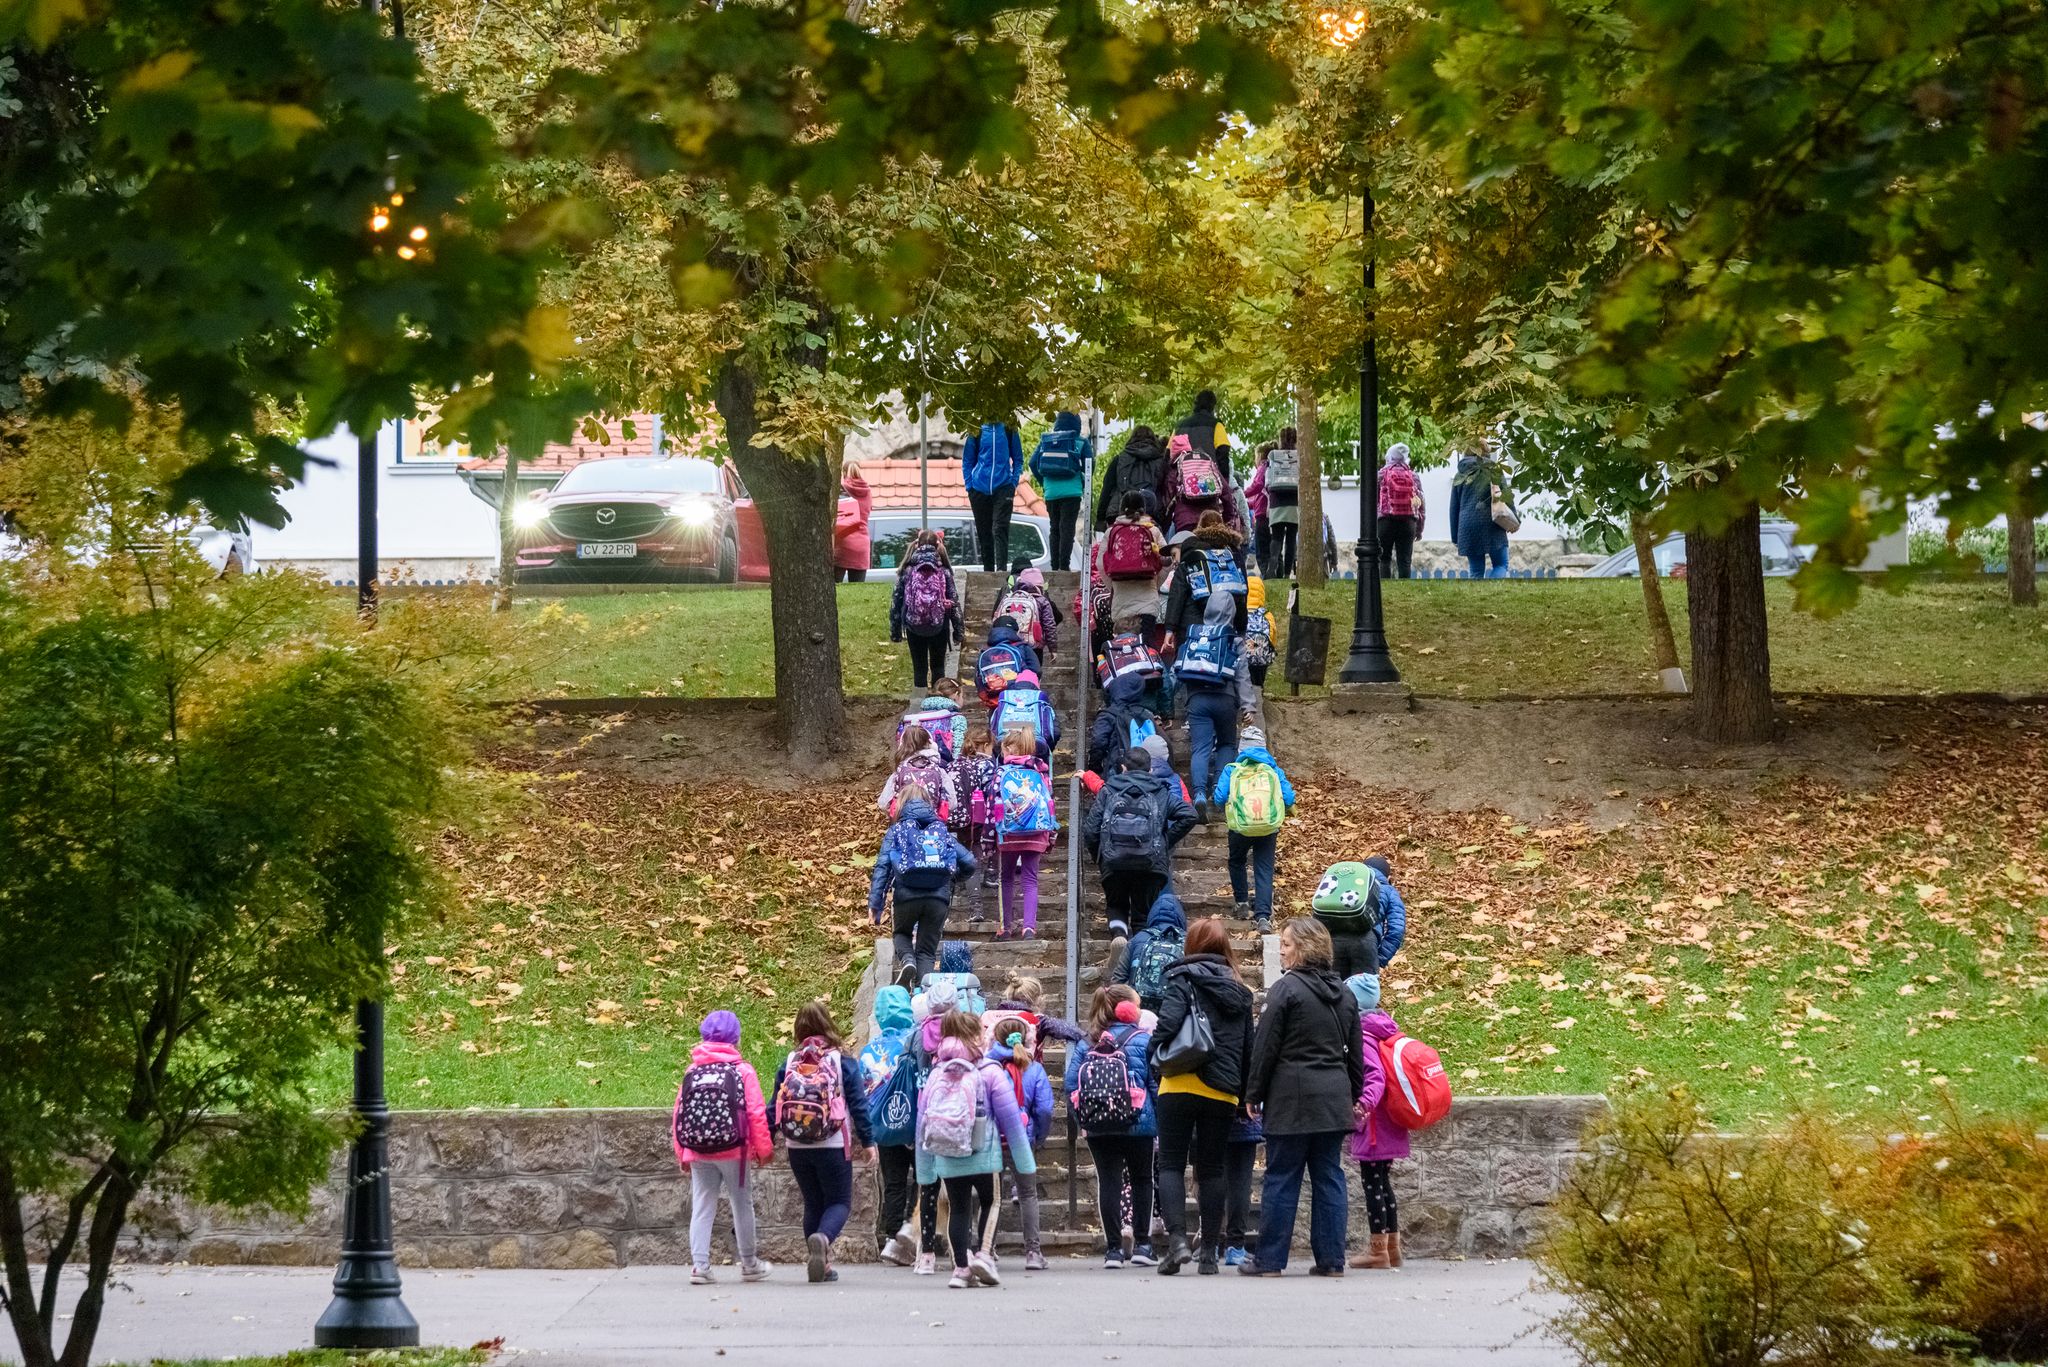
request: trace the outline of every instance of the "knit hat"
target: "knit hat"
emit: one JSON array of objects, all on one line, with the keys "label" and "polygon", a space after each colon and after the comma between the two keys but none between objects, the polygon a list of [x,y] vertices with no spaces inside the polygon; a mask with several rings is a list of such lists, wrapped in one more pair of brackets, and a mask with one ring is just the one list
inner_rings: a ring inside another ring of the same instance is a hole
[{"label": "knit hat", "polygon": [[1044,585],[1044,577],[1041,571],[1034,567],[1023,569],[1016,577],[1017,584],[1021,587],[1029,589],[1042,589]]},{"label": "knit hat", "polygon": [[1022,671],[1016,676],[1012,686],[1034,689],[1040,688],[1040,679],[1038,674],[1031,670],[1027,669]]},{"label": "knit hat", "polygon": [[1255,748],[1267,748],[1267,739],[1263,730],[1255,726],[1242,727],[1239,734],[1239,749]]},{"label": "knit hat", "polygon": [[741,1035],[741,1022],[734,1012],[721,1009],[709,1013],[700,1024],[700,1036],[705,1042],[733,1045],[737,1044]]},{"label": "knit hat", "polygon": [[1116,1005],[1114,1014],[1117,1021],[1121,1023],[1134,1025],[1138,1023],[1140,1014],[1140,1004],[1135,1001],[1126,1000],[1120,1002]]},{"label": "knit hat", "polygon": [[1374,855],[1363,861],[1368,867],[1374,868],[1384,879],[1391,879],[1390,864],[1386,857],[1381,855]]},{"label": "knit hat", "polygon": [[1361,1012],[1369,1012],[1378,1008],[1381,994],[1380,981],[1378,974],[1361,973],[1348,978],[1345,981],[1357,1002]]},{"label": "knit hat", "polygon": [[958,992],[957,985],[949,978],[941,978],[934,981],[927,986],[925,993],[928,1017],[942,1016],[956,1006]]},{"label": "knit hat", "polygon": [[1410,449],[1407,443],[1397,442],[1387,450],[1387,460],[1390,466],[1408,467],[1410,462]]},{"label": "knit hat", "polygon": [[1154,760],[1167,760],[1169,756],[1168,744],[1165,738],[1155,732],[1139,742],[1138,748]]}]

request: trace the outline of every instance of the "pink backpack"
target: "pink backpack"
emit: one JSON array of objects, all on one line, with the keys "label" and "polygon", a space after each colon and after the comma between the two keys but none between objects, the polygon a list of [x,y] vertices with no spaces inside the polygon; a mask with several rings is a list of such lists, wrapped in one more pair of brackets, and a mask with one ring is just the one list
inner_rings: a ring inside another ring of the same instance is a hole
[{"label": "pink backpack", "polygon": [[1139,523],[1119,520],[1111,526],[1107,535],[1104,562],[1105,571],[1110,578],[1132,580],[1156,577],[1161,567],[1161,559],[1156,547],[1154,529]]},{"label": "pink backpack", "polygon": [[899,765],[894,774],[889,816],[891,822],[899,818],[903,791],[908,784],[915,783],[925,788],[931,795],[932,804],[941,821],[947,820],[950,814],[949,805],[944,796],[944,781],[948,773],[943,762],[928,755],[914,755]]},{"label": "pink backpack", "polygon": [[1423,1130],[1443,1120],[1451,1110],[1452,1097],[1447,1075],[1437,1051],[1418,1040],[1401,1033],[1376,1042],[1385,1079],[1384,1105],[1389,1119],[1409,1131]]},{"label": "pink backpack", "polygon": [[1037,596],[1022,588],[1012,588],[1001,598],[991,620],[1007,616],[1016,621],[1019,634],[1034,646],[1043,644],[1043,629],[1039,613]]}]

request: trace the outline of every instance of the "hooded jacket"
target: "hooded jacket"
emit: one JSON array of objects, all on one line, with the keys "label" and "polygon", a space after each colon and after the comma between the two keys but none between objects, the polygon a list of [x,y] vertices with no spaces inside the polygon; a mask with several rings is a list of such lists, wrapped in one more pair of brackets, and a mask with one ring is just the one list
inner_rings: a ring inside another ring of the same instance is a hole
[{"label": "hooded jacket", "polygon": [[873,1008],[874,1032],[859,1054],[866,1092],[870,1097],[886,1082],[906,1048],[915,1021],[911,996],[906,988],[890,983],[878,990]]},{"label": "hooded jacket", "polygon": [[971,492],[993,494],[1004,488],[1014,489],[1021,477],[1024,463],[1020,437],[1015,427],[1007,422],[1000,425],[1000,438],[984,443],[981,427],[969,435],[962,447],[962,469],[964,486]]},{"label": "hooded jacket", "polygon": [[1450,494],[1449,511],[1451,537],[1461,554],[1470,557],[1485,555],[1498,537],[1504,541],[1506,534],[1492,522],[1491,489],[1497,483],[1502,489],[1503,500],[1513,507],[1513,499],[1501,477],[1498,467],[1469,452],[1459,458]]},{"label": "hooded jacket", "polygon": [[[869,909],[878,924],[887,908],[888,900],[897,878],[902,871],[896,835],[899,828],[938,825],[944,830],[934,807],[926,801],[913,799],[903,805],[899,820],[891,826],[882,838],[871,877]],[[974,855],[946,829],[952,860],[952,879],[964,879],[978,869]],[[953,880],[949,880],[935,890],[918,892],[912,895],[950,901]],[[908,1001],[906,996],[904,1025],[908,1026]],[[878,997],[877,1006],[878,1020],[881,1005]]]},{"label": "hooded jacket", "polygon": [[1400,1028],[1386,1012],[1374,1010],[1361,1018],[1362,1047],[1365,1081],[1359,1097],[1359,1106],[1365,1117],[1356,1123],[1350,1142],[1350,1155],[1356,1161],[1377,1161],[1411,1157],[1410,1132],[1392,1120],[1386,1108],[1387,1080],[1378,1049],[1379,1042],[1400,1034]]},{"label": "hooded jacket", "polygon": [[843,476],[834,530],[834,568],[864,571],[870,567],[871,545],[869,526],[872,508],[871,490],[866,481],[857,472]]},{"label": "hooded jacket", "polygon": [[[1040,438],[1029,460],[1030,473],[1047,501],[1066,498],[1080,499],[1085,492],[1081,463],[1088,453],[1088,441],[1082,434],[1082,423],[1077,414],[1062,410],[1056,415],[1052,429]],[[1076,470],[1070,475],[1045,475],[1042,470],[1040,457],[1049,450],[1067,450],[1076,453]]]},{"label": "hooded jacket", "polygon": [[1350,1132],[1354,1122],[1353,1106],[1365,1082],[1359,1007],[1345,983],[1326,967],[1291,969],[1269,988],[1253,1041],[1251,1070],[1243,1100],[1249,1106],[1262,1106],[1266,1136]]},{"label": "hooded jacket", "polygon": [[[936,1156],[920,1145],[916,1150],[917,1179],[922,1186],[944,1177],[993,1174],[1001,1170],[1006,1145],[1019,1176],[1034,1175],[1037,1169],[1030,1138],[1017,1103],[1013,1082],[1007,1070],[990,1058],[977,1058],[959,1039],[944,1039],[935,1051],[934,1066],[959,1058],[976,1063],[976,1074],[991,1120],[985,1144],[973,1154],[962,1157]],[[919,1099],[920,1134],[924,1107],[932,1093],[928,1084]]]},{"label": "hooded jacket", "polygon": [[719,1063],[736,1063],[741,1080],[744,1098],[743,1146],[715,1153],[701,1153],[684,1148],[671,1137],[679,1163],[686,1165],[697,1160],[712,1161],[746,1158],[757,1164],[768,1161],[773,1152],[773,1136],[757,1073],[743,1058],[736,1045],[701,1040],[691,1051],[691,1066]]},{"label": "hooded jacket", "polygon": [[1382,900],[1380,910],[1380,961],[1383,969],[1398,952],[1405,940],[1407,913],[1404,899],[1390,879],[1382,883]]},{"label": "hooded jacket", "polygon": [[[1155,1138],[1158,1133],[1155,1080],[1149,1066],[1150,1032],[1143,1027],[1142,1018],[1139,1025],[1119,1025],[1110,1033],[1119,1042],[1131,1084],[1144,1090],[1146,1100],[1135,1121],[1127,1126],[1081,1127],[1089,1137],[1122,1135],[1136,1138]],[[1081,1063],[1100,1036],[1093,1036],[1088,1041],[1068,1047],[1063,1084],[1071,1106],[1078,1087]]]},{"label": "hooded jacket", "polygon": [[1161,877],[1170,875],[1173,849],[1196,824],[1196,814],[1176,778],[1147,771],[1123,770],[1109,777],[1091,802],[1083,822],[1083,846],[1099,865],[1103,827],[1109,810],[1125,792],[1138,792],[1149,804],[1164,838],[1150,861],[1150,872]]},{"label": "hooded jacket", "polygon": [[[1192,1074],[1203,1086],[1233,1098],[1242,1098],[1250,1066],[1253,1029],[1253,994],[1231,971],[1222,955],[1187,955],[1167,970],[1165,987],[1152,1040],[1155,1075],[1158,1051],[1170,1043],[1181,1028],[1190,1010],[1199,1004],[1209,1022],[1216,1047],[1209,1060]],[[1162,1090],[1173,1090],[1174,1078],[1163,1079]]]},{"label": "hooded jacket", "polygon": [[943,629],[950,641],[957,643],[965,640],[958,582],[952,569],[941,561],[937,550],[929,545],[915,548],[896,572],[890,615],[890,640],[901,641],[910,629],[906,620],[906,596],[910,570],[921,562],[939,564],[946,574],[949,609]]},{"label": "hooded jacket", "polygon": [[1274,769],[1279,776],[1286,813],[1291,818],[1294,814],[1296,795],[1290,780],[1268,749],[1259,746],[1245,747],[1241,746],[1234,761],[1220,772],[1208,801],[1220,806],[1227,803],[1231,784],[1238,769],[1246,763],[1263,764]]},{"label": "hooded jacket", "polygon": [[1112,520],[1120,516],[1123,496],[1128,492],[1138,492],[1149,498],[1147,512],[1156,519],[1164,506],[1168,465],[1165,443],[1147,431],[1134,433],[1111,463],[1103,481],[1095,512],[1097,531],[1106,530]]},{"label": "hooded jacket", "polygon": [[[1234,562],[1242,569],[1247,563],[1243,538],[1227,527],[1195,533],[1181,542],[1179,556],[1172,575],[1163,621],[1176,636],[1184,635],[1186,628],[1201,617],[1201,608],[1208,600],[1194,597],[1189,564],[1191,557],[1204,550],[1217,549],[1229,552]],[[1239,600],[1233,623],[1241,633],[1245,626],[1245,605]],[[1247,571],[1248,583],[1252,575]]]},{"label": "hooded jacket", "polygon": [[1159,893],[1148,912],[1145,927],[1130,939],[1123,954],[1112,969],[1111,982],[1116,985],[1130,985],[1133,969],[1153,940],[1165,934],[1184,941],[1186,929],[1185,907],[1170,888]]},{"label": "hooded jacket", "polygon": [[[1005,626],[992,626],[987,637],[986,646],[1009,645],[1017,647],[1023,660],[1024,670],[1036,674],[1042,674],[1041,660],[1036,648],[1013,627]],[[978,656],[976,671],[977,691],[981,691],[982,682],[980,661]]]},{"label": "hooded jacket", "polygon": [[1111,678],[1105,689],[1107,706],[1091,719],[1084,767],[1100,775],[1108,775],[1128,747],[1129,725],[1132,720],[1151,720],[1152,713],[1139,704],[1149,685],[1147,681],[1128,674]]},{"label": "hooded jacket", "polygon": [[1027,1054],[1021,1058],[1005,1044],[997,1042],[990,1046],[986,1057],[1001,1066],[1010,1083],[1033,1147],[1044,1143],[1050,1132],[1055,1104],[1055,1098],[1049,1078],[1042,1064]]}]

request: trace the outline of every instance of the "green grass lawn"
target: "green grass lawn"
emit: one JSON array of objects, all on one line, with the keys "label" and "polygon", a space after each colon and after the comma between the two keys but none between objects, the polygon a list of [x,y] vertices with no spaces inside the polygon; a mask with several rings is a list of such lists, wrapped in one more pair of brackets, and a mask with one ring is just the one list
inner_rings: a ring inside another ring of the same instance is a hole
[{"label": "green grass lawn", "polygon": [[[1470,697],[1655,691],[1639,585],[1626,579],[1572,581],[1405,581],[1385,585],[1386,619],[1397,662],[1411,685],[1421,694]],[[1769,583],[1774,684],[1779,690],[1856,693],[2029,692],[2048,690],[2048,611],[2011,609],[1994,585],[1928,582],[1897,595],[1871,590],[1851,612],[1826,621],[1794,609],[1789,584]],[[672,592],[534,601],[520,607],[525,614],[565,615],[577,624],[560,652],[533,667],[526,686],[530,696],[770,696],[774,683],[767,595],[758,589],[685,589]],[[844,684],[851,694],[899,693],[909,687],[907,653],[886,639],[890,584],[840,585]],[[1348,649],[1353,590],[1347,583],[1310,594],[1304,610],[1333,619],[1331,675]],[[1683,586],[1665,585],[1682,657],[1688,657]]]}]

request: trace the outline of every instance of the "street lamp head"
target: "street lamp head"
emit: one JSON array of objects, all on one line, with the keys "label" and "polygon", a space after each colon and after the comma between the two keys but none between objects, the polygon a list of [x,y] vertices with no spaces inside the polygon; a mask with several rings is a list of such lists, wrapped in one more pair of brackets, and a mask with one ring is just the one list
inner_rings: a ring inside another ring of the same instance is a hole
[{"label": "street lamp head", "polygon": [[1369,24],[1369,11],[1361,7],[1323,9],[1317,14],[1316,21],[1325,41],[1338,48],[1348,48],[1363,36]]}]

